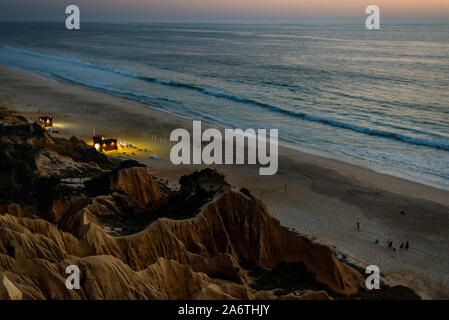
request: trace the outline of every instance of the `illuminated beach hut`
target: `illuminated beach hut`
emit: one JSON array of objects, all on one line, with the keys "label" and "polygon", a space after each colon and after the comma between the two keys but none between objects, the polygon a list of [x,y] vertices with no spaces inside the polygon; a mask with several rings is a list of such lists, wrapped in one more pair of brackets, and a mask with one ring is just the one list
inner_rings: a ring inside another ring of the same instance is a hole
[{"label": "illuminated beach hut", "polygon": [[47,127],[51,127],[53,125],[53,121],[51,117],[45,116],[41,116],[43,117],[39,117],[39,122],[40,126],[45,128]]},{"label": "illuminated beach hut", "polygon": [[93,143],[95,148],[98,152],[102,152],[107,151],[117,150],[117,140],[115,139],[105,139],[105,137],[103,136],[94,136],[93,139]]},{"label": "illuminated beach hut", "polygon": [[94,145],[98,143],[100,143],[105,140],[105,137],[101,135],[97,135],[93,137],[93,143]]}]

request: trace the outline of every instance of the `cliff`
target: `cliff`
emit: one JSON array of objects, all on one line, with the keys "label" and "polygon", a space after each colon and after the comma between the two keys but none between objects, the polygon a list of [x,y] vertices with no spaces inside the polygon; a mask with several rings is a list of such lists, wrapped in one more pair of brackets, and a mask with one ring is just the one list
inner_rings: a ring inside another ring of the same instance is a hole
[{"label": "cliff", "polygon": [[[55,179],[43,204],[35,199],[43,193],[35,190],[38,185],[26,188],[22,185],[27,178],[40,179],[44,173],[36,162],[24,162],[23,180],[10,177],[27,201],[23,201],[14,193],[0,192],[0,299],[328,299],[366,295],[363,277],[359,272],[337,259],[329,248],[297,235],[284,227],[268,213],[263,203],[248,192],[239,192],[233,189],[218,172],[207,169],[181,178],[179,190],[172,190],[152,177],[150,168],[128,161],[116,165],[101,156],[92,155],[90,150],[75,137],[70,140],[54,139],[33,126],[34,133],[22,139],[25,123],[2,128],[2,140],[10,150],[20,149],[25,159],[39,159],[41,153],[47,153],[51,159],[62,157],[69,159],[65,162],[47,161],[47,171],[82,176],[86,179],[84,188],[74,190]],[[67,265],[77,265],[81,273],[81,289],[69,291],[65,286]],[[89,159],[99,168],[95,170],[73,170],[72,163],[85,168]],[[11,153],[0,155],[9,162]],[[22,145],[33,146],[24,151]],[[76,156],[70,157],[72,151]]]}]

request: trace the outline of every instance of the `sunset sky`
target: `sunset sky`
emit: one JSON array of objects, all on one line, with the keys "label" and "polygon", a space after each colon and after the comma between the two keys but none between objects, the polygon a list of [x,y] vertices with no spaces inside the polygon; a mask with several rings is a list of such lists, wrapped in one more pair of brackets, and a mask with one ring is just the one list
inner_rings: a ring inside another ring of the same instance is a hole
[{"label": "sunset sky", "polygon": [[74,4],[80,6],[82,18],[86,21],[148,21],[203,21],[207,22],[220,21],[299,21],[351,21],[364,19],[364,9],[367,5],[374,4],[380,7],[383,19],[392,20],[424,21],[428,20],[449,21],[449,0],[375,0],[371,1],[359,0],[67,0],[0,0],[0,20],[60,21],[65,19],[64,10],[67,5]]}]

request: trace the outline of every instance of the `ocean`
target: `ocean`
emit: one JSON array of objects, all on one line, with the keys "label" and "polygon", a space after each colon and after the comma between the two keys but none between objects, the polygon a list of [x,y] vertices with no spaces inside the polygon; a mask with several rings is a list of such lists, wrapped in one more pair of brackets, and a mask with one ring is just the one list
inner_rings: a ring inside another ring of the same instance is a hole
[{"label": "ocean", "polygon": [[280,140],[289,147],[362,166],[385,173],[449,190],[449,24],[383,24],[380,31],[367,31],[363,24],[305,24],[301,25],[225,24],[128,24],[84,23],[79,31],[67,31],[63,23],[0,23],[0,64],[100,90],[189,118],[206,121],[223,128],[278,128]]}]

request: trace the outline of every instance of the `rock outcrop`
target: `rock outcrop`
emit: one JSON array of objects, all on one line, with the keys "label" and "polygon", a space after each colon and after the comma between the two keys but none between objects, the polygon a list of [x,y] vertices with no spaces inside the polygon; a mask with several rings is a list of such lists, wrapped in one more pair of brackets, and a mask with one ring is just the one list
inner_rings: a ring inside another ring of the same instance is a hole
[{"label": "rock outcrop", "polygon": [[4,274],[0,271],[0,300],[22,300],[22,292],[15,287]]},{"label": "rock outcrop", "polygon": [[[109,162],[91,152],[97,152],[75,138],[68,140],[54,138],[34,125],[19,125],[2,127],[4,148],[0,154],[0,161],[7,167],[4,172],[13,188],[0,184],[0,299],[305,299],[329,299],[359,296],[363,293],[364,278],[358,271],[338,260],[328,247],[315,243],[288,230],[268,213],[263,203],[246,190],[234,191],[222,175],[213,170],[208,169],[180,178],[180,189],[173,190],[153,177],[150,169],[131,161],[126,161],[113,168],[82,172],[89,175],[84,187],[73,188],[63,184],[58,177],[46,178],[42,175],[60,175],[68,171],[81,170],[90,159],[100,167]],[[66,289],[66,268],[70,265],[78,265],[81,275],[79,291]],[[279,272],[283,275],[279,281]]]},{"label": "rock outcrop", "polygon": [[120,170],[113,176],[110,187],[110,191],[120,191],[132,197],[138,204],[141,210],[149,210],[153,209],[159,205],[160,201],[164,196],[161,192],[159,186],[148,172],[149,169],[145,167],[139,167],[137,168],[129,168],[122,170]]},{"label": "rock outcrop", "polygon": [[[107,157],[77,138],[72,136],[69,140],[52,137],[46,130],[36,123],[28,124],[18,119],[13,125],[0,126],[0,142],[16,145],[26,145],[33,146],[36,151],[32,158],[35,159],[36,165],[42,175],[61,175],[64,173],[73,173],[77,174],[85,172],[91,173],[92,170],[103,168],[110,168],[111,164]],[[14,116],[9,115],[9,122],[11,122],[10,118]]]},{"label": "rock outcrop", "polygon": [[[313,274],[317,283],[335,293],[347,295],[357,293],[363,283],[363,278],[357,271],[337,260],[329,248],[311,242],[294,234],[269,215],[264,206],[259,200],[231,190],[218,173],[206,172],[196,176],[201,186],[216,190],[209,202],[203,205],[199,213],[188,219],[178,220],[159,218],[135,234],[124,236],[112,236],[106,232],[100,219],[119,214],[120,209],[112,196],[99,196],[89,201],[85,199],[75,199],[71,202],[55,202],[53,210],[56,224],[40,219],[30,219],[8,215],[0,216],[0,269],[8,271],[14,284],[23,294],[25,299],[70,299],[117,299],[121,298],[138,299],[171,299],[214,298],[255,299],[259,296],[290,299],[329,298],[321,292],[290,292],[284,295],[276,296],[269,290],[262,294],[251,288],[252,279],[247,270],[240,265],[240,261],[246,261],[263,268],[272,268],[282,262],[301,262]],[[64,287],[65,267],[70,264],[76,264],[81,268],[83,289],[70,291]],[[136,173],[144,181],[152,181],[146,168],[124,169],[125,173],[119,175],[117,187],[136,181]],[[130,196],[135,197],[140,210],[141,200],[157,202],[157,184],[147,184],[151,191],[152,198],[142,198],[139,189],[127,189]],[[195,190],[199,187],[190,181],[183,187]],[[140,214],[152,215],[152,211]],[[181,187],[180,193],[188,192]]]}]

